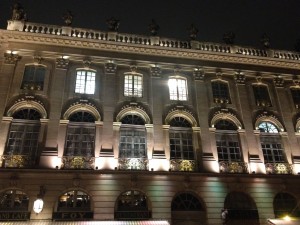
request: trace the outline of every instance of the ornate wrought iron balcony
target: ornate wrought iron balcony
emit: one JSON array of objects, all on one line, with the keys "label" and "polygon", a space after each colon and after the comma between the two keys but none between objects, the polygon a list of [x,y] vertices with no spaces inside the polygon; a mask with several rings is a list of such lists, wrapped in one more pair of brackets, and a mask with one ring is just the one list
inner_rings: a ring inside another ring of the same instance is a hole
[{"label": "ornate wrought iron balcony", "polygon": [[267,163],[265,164],[266,172],[269,174],[292,174],[293,172],[293,165],[286,163]]},{"label": "ornate wrought iron balcony", "polygon": [[235,162],[221,161],[220,160],[219,165],[220,172],[229,173],[248,173],[248,167],[247,163],[243,162]]},{"label": "ornate wrought iron balcony", "polygon": [[149,169],[148,163],[149,165],[148,159],[144,158],[119,158],[118,161],[118,166],[119,170],[149,170],[148,167]]},{"label": "ornate wrought iron balcony", "polygon": [[197,171],[196,162],[196,160],[185,160],[173,159],[171,160],[170,161],[170,167],[171,171],[188,171],[192,172],[193,171]]},{"label": "ornate wrought iron balcony", "polygon": [[93,157],[74,156],[64,156],[62,159],[62,168],[65,169],[94,169],[95,158]]},{"label": "ornate wrought iron balcony", "polygon": [[33,166],[34,162],[34,160],[28,155],[2,155],[1,159],[2,161],[2,167],[9,168],[27,168]]}]

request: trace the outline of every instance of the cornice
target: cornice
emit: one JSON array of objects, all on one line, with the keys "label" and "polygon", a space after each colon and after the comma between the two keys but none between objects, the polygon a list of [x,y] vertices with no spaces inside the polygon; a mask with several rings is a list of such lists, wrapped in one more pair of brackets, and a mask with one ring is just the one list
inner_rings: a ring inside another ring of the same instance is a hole
[{"label": "cornice", "polygon": [[253,56],[231,53],[207,52],[208,51],[190,49],[172,48],[157,46],[124,43],[90,39],[85,39],[73,37],[51,35],[20,32],[16,31],[12,31],[0,30],[0,38],[1,42],[20,42],[41,45],[56,46],[60,46],[74,48],[79,48],[112,52],[143,55],[147,55],[151,56],[176,58],[192,60],[206,61],[228,63],[249,65],[264,66],[293,69],[300,69],[300,62],[286,59],[282,59],[267,57],[263,57]]}]

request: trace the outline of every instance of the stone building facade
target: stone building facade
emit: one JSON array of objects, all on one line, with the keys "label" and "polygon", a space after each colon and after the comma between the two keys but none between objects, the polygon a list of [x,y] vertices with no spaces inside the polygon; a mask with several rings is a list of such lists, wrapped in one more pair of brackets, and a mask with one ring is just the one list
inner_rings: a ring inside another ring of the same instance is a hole
[{"label": "stone building facade", "polygon": [[[104,221],[108,224],[114,221],[140,221],[155,224],[200,224],[215,225],[224,223],[231,224],[267,224],[267,218],[278,218],[286,214],[299,217],[300,131],[299,113],[300,91],[298,75],[300,71],[300,54],[293,52],[191,41],[181,41],[153,36],[143,36],[119,33],[115,31],[104,32],[93,30],[31,23],[17,19],[8,21],[7,30],[0,30],[0,166],[0,221],[40,221],[58,224],[62,221]],[[32,210],[36,198],[42,198],[45,204],[39,214]],[[226,221],[222,221],[221,212],[225,207],[228,211]]]}]

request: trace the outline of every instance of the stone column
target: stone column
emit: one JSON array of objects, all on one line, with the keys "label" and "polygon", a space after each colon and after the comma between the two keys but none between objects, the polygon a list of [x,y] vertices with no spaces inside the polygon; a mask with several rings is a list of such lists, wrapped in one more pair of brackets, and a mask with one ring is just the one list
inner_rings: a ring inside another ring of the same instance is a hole
[{"label": "stone column", "polygon": [[170,148],[169,133],[170,125],[164,125],[162,126],[163,130],[163,137],[165,144],[164,143],[165,148],[164,149],[167,161],[168,160],[170,160]]},{"label": "stone column", "polygon": [[[0,139],[0,156],[4,154],[5,149],[5,145],[7,140],[10,126],[13,119],[12,117],[2,117],[2,120],[0,124],[0,134],[1,132]],[[0,166],[1,168],[1,163]]]},{"label": "stone column", "polygon": [[148,159],[152,159],[153,149],[154,144],[153,141],[153,124],[145,124],[147,135],[147,155]]},{"label": "stone column", "polygon": [[48,148],[53,149],[57,149],[58,143],[58,139],[62,137],[57,136],[60,132],[59,131],[60,122],[62,111],[64,94],[65,90],[65,84],[69,62],[67,59],[62,58],[58,58],[57,60],[56,58],[56,66],[54,72],[53,70],[53,75],[50,93],[50,106],[51,104],[49,115],[48,131],[47,134],[46,147],[45,151]]},{"label": "stone column", "polygon": [[[19,55],[15,54],[4,53],[4,61],[1,65],[0,72],[0,121],[1,121],[4,114],[4,111],[7,105],[9,98],[13,82],[13,79],[15,75],[15,69],[18,61],[21,57]],[[3,137],[3,133],[0,133],[0,136]]]}]

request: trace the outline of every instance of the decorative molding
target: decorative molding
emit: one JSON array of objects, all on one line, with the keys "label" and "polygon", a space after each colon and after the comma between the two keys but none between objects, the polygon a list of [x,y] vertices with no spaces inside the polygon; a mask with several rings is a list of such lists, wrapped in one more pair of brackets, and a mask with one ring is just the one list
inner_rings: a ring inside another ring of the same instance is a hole
[{"label": "decorative molding", "polygon": [[193,72],[194,80],[204,80],[205,75],[204,71],[200,68],[195,68]]},{"label": "decorative molding", "polygon": [[246,77],[243,73],[239,72],[238,71],[235,75],[234,79],[235,79],[236,84],[245,84],[246,78]]},{"label": "decorative molding", "polygon": [[16,64],[17,61],[21,59],[21,58],[18,54],[4,53],[4,63],[7,64],[12,64],[10,65]]},{"label": "decorative molding", "polygon": [[116,64],[112,62],[109,62],[105,64],[105,72],[108,73],[116,73],[117,67],[117,65]]},{"label": "decorative molding", "polygon": [[161,72],[162,72],[161,68],[157,66],[154,66],[150,68],[150,72],[152,77],[161,78]]},{"label": "decorative molding", "polygon": [[173,57],[187,59],[210,61],[216,61],[225,63],[246,64],[264,66],[278,67],[290,69],[300,69],[300,63],[297,61],[293,61],[284,59],[268,57],[262,57],[220,52],[222,53],[210,52],[206,52],[190,49],[172,48],[168,49],[157,46],[138,45],[138,44],[116,42],[108,43],[107,41],[90,39],[74,38],[70,39],[69,37],[41,34],[24,33],[18,32],[17,36],[13,31],[1,31],[2,39],[18,42],[22,41],[23,42],[39,44],[50,44],[67,47],[91,49],[99,49],[107,51],[129,53],[143,54],[155,56]]},{"label": "decorative molding", "polygon": [[43,59],[41,56],[36,55],[36,56],[33,57],[34,64],[41,64],[41,63]]},{"label": "decorative molding", "polygon": [[56,68],[65,70],[68,69],[69,61],[68,59],[61,58],[57,58],[56,61]]},{"label": "decorative molding", "polygon": [[273,80],[274,83],[276,87],[283,87],[284,85],[284,80],[281,76],[277,75]]}]

